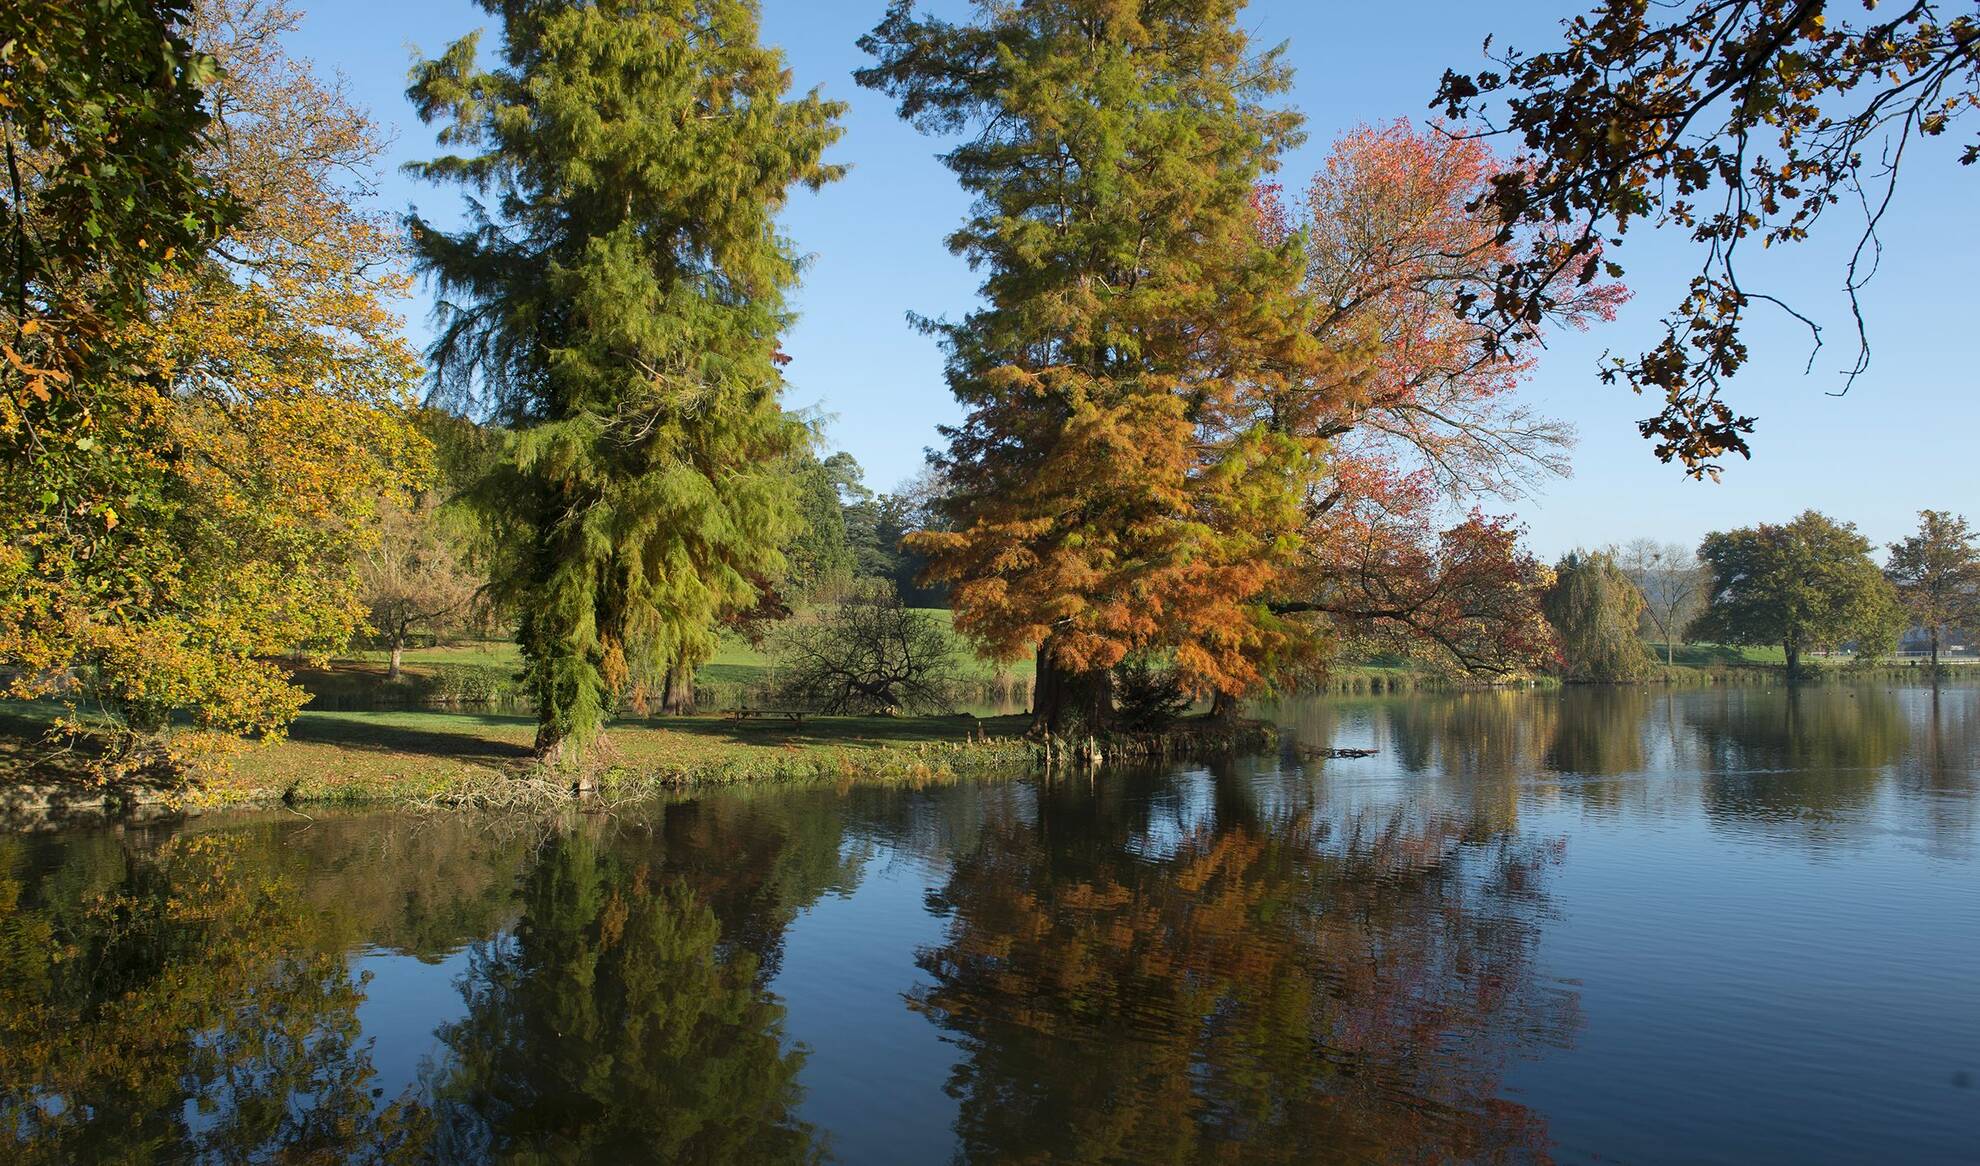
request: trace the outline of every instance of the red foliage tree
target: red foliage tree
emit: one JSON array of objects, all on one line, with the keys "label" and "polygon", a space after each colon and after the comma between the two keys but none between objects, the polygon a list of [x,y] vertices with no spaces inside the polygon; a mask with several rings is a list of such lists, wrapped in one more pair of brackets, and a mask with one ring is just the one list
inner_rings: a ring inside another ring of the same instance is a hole
[{"label": "red foliage tree", "polygon": [[[1539,340],[1515,347],[1466,310],[1526,242],[1471,209],[1500,168],[1483,143],[1397,122],[1347,133],[1292,208],[1276,186],[1259,191],[1260,228],[1270,238],[1298,238],[1306,251],[1305,283],[1315,339],[1334,356],[1332,380],[1288,382],[1254,402],[1273,425],[1325,442],[1324,470],[1309,493],[1299,566],[1282,579],[1273,611],[1331,631],[1280,671],[1295,676],[1345,639],[1417,655],[1424,651],[1463,671],[1504,676],[1549,656],[1553,645],[1536,607],[1546,570],[1518,546],[1519,528],[1504,518],[1452,514],[1461,499],[1515,494],[1535,477],[1562,472],[1569,431],[1520,404],[1514,391],[1534,367]],[[1612,317],[1628,293],[1618,284],[1597,281],[1556,289],[1553,323],[1577,328]],[[1447,513],[1457,520],[1440,530],[1437,519]]]}]

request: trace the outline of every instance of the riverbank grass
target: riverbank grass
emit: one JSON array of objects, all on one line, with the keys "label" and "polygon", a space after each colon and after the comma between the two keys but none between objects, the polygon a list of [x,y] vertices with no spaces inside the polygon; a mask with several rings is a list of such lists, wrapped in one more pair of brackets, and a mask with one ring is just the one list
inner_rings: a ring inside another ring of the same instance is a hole
[{"label": "riverbank grass", "polygon": [[[47,729],[60,710],[54,705],[0,702],[0,812],[25,820],[141,809],[200,810],[263,804],[409,804],[525,808],[569,801],[574,778],[542,767],[533,752],[535,719],[524,715],[416,710],[305,711],[282,741],[246,745],[198,771],[107,786],[90,775],[86,743],[71,750],[49,744]],[[1160,732],[1045,744],[1027,737],[1028,715],[920,717],[805,717],[801,725],[773,718],[737,721],[722,715],[620,720],[610,727],[597,768],[588,774],[607,804],[673,789],[727,785],[880,782],[922,785],[971,776],[1015,776],[1040,766],[1100,759],[1127,761],[1271,747],[1276,735],[1262,722],[1189,717]]]},{"label": "riverbank grass", "polygon": [[[413,710],[303,712],[283,741],[246,746],[220,763],[172,782],[109,788],[86,776],[87,744],[67,753],[47,743],[47,730],[61,708],[45,703],[0,702],[0,764],[10,796],[24,811],[35,800],[81,808],[106,799],[202,808],[261,803],[414,802],[465,804],[504,801],[502,790],[522,781],[544,786],[553,781],[532,755],[536,721],[527,715]],[[1028,717],[806,717],[801,727],[777,720],[733,721],[723,715],[616,721],[610,728],[597,776],[602,792],[623,796],[692,785],[868,779],[916,781],[1030,765],[1034,747],[1023,738]]]},{"label": "riverbank grass", "polygon": [[[1021,716],[984,720],[963,716],[910,718],[808,717],[801,725],[709,715],[615,722],[608,732],[597,778],[604,792],[624,795],[691,785],[930,777],[1028,762],[1030,747],[1021,739],[1028,720]],[[536,724],[530,716],[420,711],[305,712],[286,741],[249,750],[206,782],[209,795],[223,802],[283,799],[292,802],[411,800],[470,802],[484,799],[493,787],[522,778],[545,780],[531,752]]]}]

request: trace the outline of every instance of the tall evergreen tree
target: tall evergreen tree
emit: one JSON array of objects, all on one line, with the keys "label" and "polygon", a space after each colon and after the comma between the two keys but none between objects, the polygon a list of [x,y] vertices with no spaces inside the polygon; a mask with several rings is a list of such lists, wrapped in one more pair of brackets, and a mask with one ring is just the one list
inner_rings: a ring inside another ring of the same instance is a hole
[{"label": "tall evergreen tree", "polygon": [[553,759],[583,759],[616,701],[694,665],[712,652],[717,619],[755,603],[792,521],[790,491],[775,463],[804,439],[801,425],[780,411],[777,335],[789,320],[784,295],[798,277],[798,258],[773,221],[795,182],[815,188],[841,173],[820,158],[839,133],[841,106],[812,93],[792,101],[781,53],[758,44],[759,6],[752,0],[481,0],[504,23],[499,67],[481,70],[474,34],[416,67],[409,93],[424,120],[442,122],[441,143],[472,150],[411,167],[419,176],[468,188],[472,224],[453,234],[412,219],[420,265],[442,292],[441,331],[432,349],[438,390],[515,428],[510,459],[478,492],[505,550],[495,576],[508,580],[539,720],[538,749]]},{"label": "tall evergreen tree", "polygon": [[823,461],[808,447],[793,454],[788,471],[795,491],[798,520],[783,551],[787,567],[784,590],[794,597],[813,598],[833,585],[845,586],[855,575],[856,559],[850,544],[839,479],[833,460],[847,455],[836,454]]},{"label": "tall evergreen tree", "polygon": [[948,245],[984,272],[983,307],[958,323],[929,323],[948,348],[947,380],[968,414],[947,436],[945,526],[907,540],[932,560],[926,577],[949,584],[958,627],[1000,659],[1038,653],[1037,729],[1054,732],[1106,719],[1108,669],[1138,648],[1168,648],[1198,690],[1248,688],[1275,632],[1259,592],[1295,549],[1299,498],[1314,450],[1305,439],[1251,422],[1229,395],[1277,363],[1297,362],[1311,345],[1297,315],[1298,249],[1261,238],[1253,188],[1298,134],[1300,116],[1265,104],[1291,80],[1278,49],[1257,53],[1236,20],[1243,0],[1037,0],[1024,5],[978,0],[973,19],[959,24],[916,13],[911,0],[896,0],[862,46],[877,59],[857,79],[898,99],[901,115],[929,132],[973,131],[944,159],[977,204]]}]

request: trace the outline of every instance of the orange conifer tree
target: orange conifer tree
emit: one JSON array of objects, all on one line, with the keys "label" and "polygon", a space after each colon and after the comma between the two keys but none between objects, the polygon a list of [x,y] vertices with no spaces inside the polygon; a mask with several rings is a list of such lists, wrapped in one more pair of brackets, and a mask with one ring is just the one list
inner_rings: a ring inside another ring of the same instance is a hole
[{"label": "orange conifer tree", "polygon": [[1290,81],[1278,49],[1257,53],[1236,23],[1241,0],[1154,5],[1065,0],[1016,6],[980,2],[975,19],[962,25],[920,15],[900,0],[862,44],[878,61],[858,79],[898,98],[902,115],[929,131],[977,130],[945,158],[978,207],[949,245],[985,272],[984,307],[958,324],[928,324],[948,345],[948,382],[969,411],[942,459],[949,529],[911,536],[935,580],[951,584],[958,627],[999,658],[1038,654],[1037,729],[1056,733],[1106,722],[1109,669],[1134,651],[1169,651],[1196,687],[1244,689],[1273,645],[1262,589],[1294,560],[1301,494],[1316,452],[1306,437],[1241,416],[1231,390],[1318,352],[1299,307],[1298,248],[1259,234],[1252,191],[1299,132],[1300,117],[1265,104]]}]

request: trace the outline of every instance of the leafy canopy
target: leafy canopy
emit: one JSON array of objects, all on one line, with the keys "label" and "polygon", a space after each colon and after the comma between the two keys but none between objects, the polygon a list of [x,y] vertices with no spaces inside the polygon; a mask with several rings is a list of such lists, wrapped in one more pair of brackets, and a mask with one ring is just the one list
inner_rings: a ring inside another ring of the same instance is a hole
[{"label": "leafy canopy", "polygon": [[1965,517],[1942,511],[1922,510],[1918,532],[1890,545],[1887,571],[1910,618],[1927,631],[1935,660],[1944,630],[1980,628],[1980,549]]},{"label": "leafy canopy", "polygon": [[1291,554],[1300,487],[1316,450],[1304,439],[1241,418],[1231,395],[1273,360],[1304,361],[1311,350],[1297,316],[1295,250],[1266,243],[1257,232],[1253,190],[1281,148],[1298,140],[1299,115],[1266,104],[1290,82],[1278,48],[1256,53],[1237,21],[1237,0],[1150,5],[1074,0],[1022,5],[979,3],[966,23],[922,15],[902,0],[861,43],[877,60],[857,78],[897,99],[902,116],[929,132],[971,132],[943,158],[977,204],[948,245],[984,272],[983,307],[958,322],[928,322],[948,349],[947,381],[967,411],[941,459],[944,528],[910,536],[909,546],[929,556],[928,580],[951,585],[958,626],[999,659],[1038,650],[1045,670],[1096,678],[1138,648],[1168,648],[1196,687],[1241,690],[1258,683],[1258,661],[1281,633],[1262,605],[1261,588]]},{"label": "leafy canopy", "polygon": [[[186,739],[196,745],[222,734],[280,734],[306,698],[266,656],[341,647],[362,624],[354,561],[373,539],[374,499],[421,476],[427,449],[406,415],[416,364],[389,305],[406,287],[396,230],[358,205],[359,188],[380,147],[380,135],[362,111],[281,48],[299,16],[273,0],[200,0],[184,29],[207,89],[191,92],[199,122],[174,170],[219,212],[200,238],[186,238],[191,211],[155,237],[145,224],[175,187],[164,172],[123,206],[127,220],[111,233],[64,199],[65,174],[90,132],[112,133],[85,117],[27,155],[29,233],[51,239],[73,229],[106,250],[93,259],[46,247],[24,257],[46,277],[30,298],[43,310],[67,312],[67,325],[19,326],[33,336],[68,329],[41,350],[68,370],[41,377],[43,400],[12,429],[21,477],[44,485],[40,498],[10,494],[0,654],[26,666],[14,689],[29,695],[56,687],[59,666],[81,663],[94,697],[132,729],[162,729],[179,713],[211,733]],[[143,160],[98,158],[106,173],[123,173]],[[124,237],[136,254],[108,255]]]},{"label": "leafy canopy", "polygon": [[1707,535],[1698,552],[1712,575],[1707,609],[1690,625],[1690,638],[1714,643],[1783,646],[1791,672],[1798,669],[1802,651],[1856,642],[1860,655],[1873,655],[1888,648],[1903,620],[1894,590],[1868,556],[1870,545],[1850,523],[1839,523],[1813,510],[1785,524],[1766,524]]},{"label": "leafy canopy", "polygon": [[1607,683],[1636,680],[1649,671],[1652,662],[1637,632],[1646,603],[1636,586],[1617,564],[1613,555],[1606,552],[1576,553],[1565,556],[1556,569],[1556,579],[1543,598],[1543,611],[1559,637],[1563,675],[1572,680]]},{"label": "leafy canopy", "polygon": [[[1819,349],[1820,326],[1775,295],[1742,279],[1740,261],[1753,247],[1800,243],[1843,203],[1862,217],[1842,279],[1856,328],[1857,350],[1845,387],[1868,367],[1870,349],[1858,294],[1878,266],[1878,226],[1891,208],[1904,163],[1922,138],[1942,135],[1980,106],[1980,17],[1970,5],[1919,0],[1886,6],[1809,0],[1611,0],[1565,22],[1565,47],[1536,54],[1505,52],[1492,70],[1470,75],[1447,70],[1434,102],[1453,118],[1476,117],[1480,133],[1509,135],[1524,148],[1519,165],[1498,175],[1484,201],[1510,236],[1523,225],[1546,224],[1562,232],[1537,236],[1469,306],[1513,344],[1526,340],[1567,289],[1622,270],[1601,251],[1640,222],[1688,231],[1702,255],[1698,274],[1664,321],[1664,336],[1647,353],[1612,361],[1602,379],[1663,399],[1661,410],[1638,426],[1663,461],[1679,461],[1692,475],[1716,474],[1724,454],[1748,455],[1755,418],[1737,412],[1722,396],[1723,383],[1748,361],[1743,331],[1754,306],[1770,304],[1804,325]],[[1980,158],[1980,145],[1968,144],[1959,155],[1963,165]]]}]

